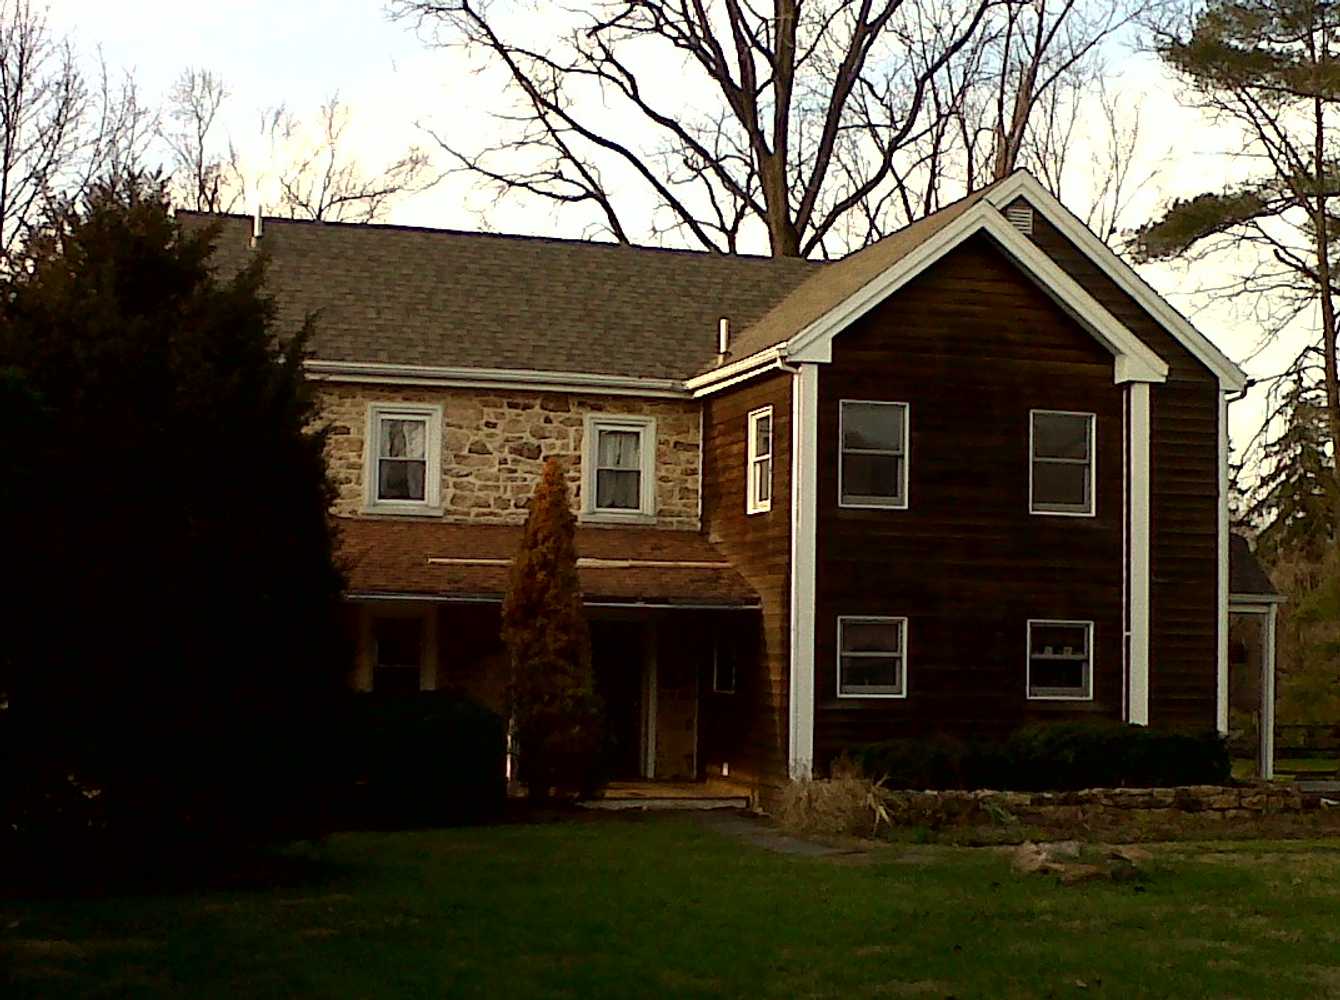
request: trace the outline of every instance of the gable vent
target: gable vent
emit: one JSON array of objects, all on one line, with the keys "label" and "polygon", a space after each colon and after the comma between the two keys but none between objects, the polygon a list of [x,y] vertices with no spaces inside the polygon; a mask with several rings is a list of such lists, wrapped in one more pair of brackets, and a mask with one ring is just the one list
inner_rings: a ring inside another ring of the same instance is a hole
[{"label": "gable vent", "polygon": [[1032,207],[1025,203],[1015,203],[1006,208],[1005,215],[1011,225],[1025,235],[1032,235],[1034,215]]}]

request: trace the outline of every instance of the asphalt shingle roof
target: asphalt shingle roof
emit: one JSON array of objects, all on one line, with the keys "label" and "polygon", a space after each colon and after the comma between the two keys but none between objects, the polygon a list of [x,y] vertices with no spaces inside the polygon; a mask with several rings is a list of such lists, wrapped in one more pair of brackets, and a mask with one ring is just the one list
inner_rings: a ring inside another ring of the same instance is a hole
[{"label": "asphalt shingle roof", "polygon": [[1265,570],[1255,555],[1247,538],[1237,534],[1231,534],[1229,550],[1229,590],[1231,594],[1266,596],[1275,596],[1279,593]]},{"label": "asphalt shingle roof", "polygon": [[[375,225],[340,224],[266,218],[261,245],[271,258],[267,290],[276,298],[283,330],[295,330],[310,311],[319,314],[313,349],[319,360],[583,373],[683,380],[711,366],[715,359],[719,317],[727,316],[737,331],[755,322],[821,265],[805,260],[734,256],[597,243]],[[221,227],[214,258],[219,274],[231,274],[251,259],[251,217],[178,212],[184,226],[195,227],[217,221]]]}]

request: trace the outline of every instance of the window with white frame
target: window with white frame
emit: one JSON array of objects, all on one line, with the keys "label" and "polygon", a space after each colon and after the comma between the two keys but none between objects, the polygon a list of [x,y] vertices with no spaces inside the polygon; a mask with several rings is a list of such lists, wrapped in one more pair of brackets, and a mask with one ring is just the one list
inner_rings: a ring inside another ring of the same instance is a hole
[{"label": "window with white frame", "polygon": [[370,508],[409,511],[431,511],[438,507],[440,484],[440,430],[442,419],[442,407],[392,404],[372,404],[369,410],[367,488],[367,503]]},{"label": "window with white frame", "polygon": [[1090,515],[1094,514],[1094,453],[1096,417],[1093,413],[1035,410],[1031,414],[1030,441],[1030,512],[1035,514]]},{"label": "window with white frame", "polygon": [[874,697],[897,698],[906,697],[906,652],[907,619],[899,617],[855,616],[839,616],[838,621],[838,664],[837,693],[839,697]]},{"label": "window with white frame", "polygon": [[747,485],[747,515],[766,512],[771,509],[773,466],[773,410],[770,406],[750,412],[747,418],[748,454]]},{"label": "window with white frame", "polygon": [[1094,626],[1092,621],[1030,620],[1027,624],[1027,694],[1030,699],[1045,700],[1089,700],[1093,697],[1092,678],[1092,647]]},{"label": "window with white frame", "polygon": [[420,691],[423,650],[423,619],[416,617],[391,617],[374,619],[373,626],[374,655],[371,687],[374,692],[400,694]]},{"label": "window with white frame", "polygon": [[840,404],[840,435],[839,502],[842,507],[868,507],[907,508],[908,405],[904,403],[843,400]]},{"label": "window with white frame", "polygon": [[622,517],[644,517],[654,515],[656,438],[654,420],[649,418],[588,416],[586,422],[586,444],[584,461],[583,504],[584,515],[616,519]]}]

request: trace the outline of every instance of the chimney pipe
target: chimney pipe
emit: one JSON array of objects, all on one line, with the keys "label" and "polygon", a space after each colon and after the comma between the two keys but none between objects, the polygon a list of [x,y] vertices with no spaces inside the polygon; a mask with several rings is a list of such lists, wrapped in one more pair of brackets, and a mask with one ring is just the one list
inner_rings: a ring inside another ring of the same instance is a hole
[{"label": "chimney pipe", "polygon": [[253,249],[259,246],[263,236],[263,223],[261,205],[257,202],[254,213],[252,234],[250,244]]},{"label": "chimney pipe", "polygon": [[730,327],[730,323],[729,318],[723,316],[719,320],[718,355],[723,358],[729,353]]}]

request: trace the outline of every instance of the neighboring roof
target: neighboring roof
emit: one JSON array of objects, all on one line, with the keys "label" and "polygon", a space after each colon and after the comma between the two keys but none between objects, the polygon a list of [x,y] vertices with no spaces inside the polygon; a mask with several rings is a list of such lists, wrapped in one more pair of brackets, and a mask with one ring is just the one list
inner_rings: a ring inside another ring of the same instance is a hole
[{"label": "neighboring roof", "polygon": [[[521,541],[522,527],[364,518],[337,518],[340,557],[348,572],[350,595],[404,595],[442,599],[499,600],[505,590],[511,560]],[[695,532],[615,527],[578,526],[579,574],[587,603],[633,603],[756,608],[760,597],[705,537]]]},{"label": "neighboring roof", "polygon": [[997,185],[993,184],[978,190],[967,196],[857,252],[812,274],[756,322],[744,329],[731,345],[732,358],[742,359],[784,342],[858,292],[979,202]]},{"label": "neighboring roof", "polygon": [[1279,596],[1279,592],[1273,584],[1269,576],[1255,555],[1247,538],[1238,534],[1230,534],[1229,559],[1229,591],[1232,596],[1245,595],[1267,597]]},{"label": "neighboring roof", "polygon": [[[318,360],[462,368],[515,369],[683,380],[706,367],[715,359],[719,318],[727,315],[738,330],[753,322],[820,265],[812,261],[725,255],[600,243],[375,225],[329,223],[265,218],[261,245],[271,258],[267,289],[277,300],[282,328],[295,330],[309,312],[320,312],[313,347]],[[221,273],[232,273],[252,259],[252,218],[180,211],[177,215],[188,228],[218,221],[222,228],[214,258]]]}]

